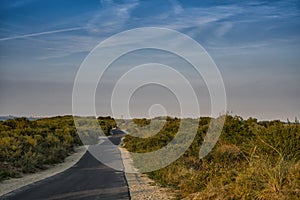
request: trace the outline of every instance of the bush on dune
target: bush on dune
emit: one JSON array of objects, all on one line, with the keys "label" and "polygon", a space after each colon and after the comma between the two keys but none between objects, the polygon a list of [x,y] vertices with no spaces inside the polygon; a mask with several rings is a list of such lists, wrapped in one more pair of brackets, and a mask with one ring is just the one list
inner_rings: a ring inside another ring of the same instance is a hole
[{"label": "bush on dune", "polygon": [[[149,176],[158,182],[163,186],[170,186],[179,191],[179,198],[188,197],[188,199],[300,199],[300,141],[299,124],[297,119],[295,123],[283,123],[278,120],[274,121],[259,123],[256,119],[250,118],[246,121],[240,117],[227,115],[222,133],[217,143],[211,152],[200,161],[198,157],[200,148],[208,128],[210,118],[200,118],[198,131],[193,143],[189,148],[179,159],[168,166],[159,170],[148,173]],[[158,141],[167,135],[175,136],[178,119],[172,119],[167,122],[162,130],[151,138],[143,139],[126,136],[125,141],[125,147],[130,151],[143,152],[152,151],[164,146]]]},{"label": "bush on dune", "polygon": [[[116,126],[116,123],[114,119],[110,117],[99,117],[97,120],[98,123],[96,128],[90,126],[96,124],[94,123],[95,118],[87,117],[77,117],[77,125],[76,128],[73,116],[68,116],[60,116],[35,120],[31,121],[23,117],[23,118],[10,119],[5,121],[0,121],[0,181],[13,177],[19,177],[23,173],[32,173],[42,169],[44,169],[53,164],[63,162],[66,157],[73,151],[75,146],[82,145],[81,139],[87,138],[96,143],[100,134],[98,130],[103,131],[105,135],[109,135],[112,128]],[[77,132],[78,127],[82,132],[83,134],[79,136]]]},{"label": "bush on dune", "polygon": [[47,168],[48,165],[63,162],[66,156],[73,151],[73,147],[81,144],[75,129],[72,116],[66,116],[62,117],[57,117],[41,119],[33,121],[30,121],[24,118],[11,119],[0,123],[0,151],[1,149],[0,158],[0,181],[12,177],[18,177],[23,173],[31,173],[41,169]]}]

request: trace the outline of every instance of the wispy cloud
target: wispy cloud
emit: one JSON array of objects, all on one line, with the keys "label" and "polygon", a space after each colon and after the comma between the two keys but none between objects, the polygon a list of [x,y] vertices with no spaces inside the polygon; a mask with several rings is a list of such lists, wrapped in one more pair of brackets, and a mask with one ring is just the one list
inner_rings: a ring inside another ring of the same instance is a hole
[{"label": "wispy cloud", "polygon": [[[84,35],[62,35],[51,38],[48,38],[47,40],[39,42],[40,46],[43,46],[43,49],[40,51],[44,53],[37,57],[38,60],[50,60],[52,59],[57,61],[60,60],[64,59],[75,54],[82,53],[87,53],[93,49],[99,42],[103,40],[103,38],[99,37],[100,38],[86,36]],[[61,42],[64,41],[63,43]]]},{"label": "wispy cloud", "polygon": [[210,50],[217,50],[226,51],[224,52],[229,51],[237,51],[251,49],[255,49],[259,48],[266,47],[269,45],[266,41],[265,43],[261,43],[253,44],[254,43],[241,45],[227,46],[217,46],[217,45],[213,47],[209,47]]},{"label": "wispy cloud", "polygon": [[218,28],[217,29],[215,33],[216,33],[216,36],[221,37],[222,37],[234,27],[232,26],[234,26],[232,22],[226,22]]},{"label": "wispy cloud", "polygon": [[175,14],[179,14],[180,13],[184,10],[180,4],[177,0],[170,0],[171,3],[173,7]]},{"label": "wispy cloud", "polygon": [[2,38],[0,38],[0,41],[4,41],[16,39],[23,39],[25,38],[38,36],[45,35],[53,34],[57,33],[68,32],[72,31],[81,30],[85,29],[85,27],[72,27],[74,28],[69,28],[54,30],[41,32],[28,34],[21,35],[8,37]]},{"label": "wispy cloud", "polygon": [[[235,5],[225,6],[203,7],[183,7],[176,1],[171,1],[170,7],[173,9],[166,9],[164,13],[154,11],[150,13],[151,17],[148,19],[144,19],[142,23],[137,22],[137,25],[146,26],[156,26],[169,28],[185,32],[184,29],[198,28],[196,29],[203,28],[216,22],[223,21],[233,16],[238,15],[244,12],[244,9],[239,7]],[[227,23],[227,27],[223,28],[230,28]]]},{"label": "wispy cloud", "polygon": [[138,6],[139,2],[137,1],[130,1],[126,3],[122,4],[115,4],[111,1],[100,1],[103,6],[103,9],[98,11],[88,22],[87,25],[87,29],[90,33],[103,34],[108,33],[112,33],[116,31],[121,31],[121,30],[130,18],[131,16],[131,10]]}]

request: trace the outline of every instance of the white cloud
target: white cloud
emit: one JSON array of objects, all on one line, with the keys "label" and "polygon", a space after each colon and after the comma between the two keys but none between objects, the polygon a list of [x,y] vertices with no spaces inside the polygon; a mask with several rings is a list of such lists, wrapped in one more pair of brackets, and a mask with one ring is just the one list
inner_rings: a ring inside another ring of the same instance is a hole
[{"label": "white cloud", "polygon": [[170,0],[171,3],[173,7],[174,11],[175,14],[179,14],[184,11],[184,10],[180,4],[177,0]]},{"label": "white cloud", "polygon": [[215,31],[216,36],[221,37],[223,36],[233,28],[233,23],[229,22],[227,22],[223,23],[218,29],[217,27],[216,33]]},{"label": "white cloud", "polygon": [[4,41],[16,39],[21,39],[31,37],[39,36],[43,35],[47,35],[57,33],[59,33],[72,31],[81,30],[85,28],[83,27],[75,27],[73,28],[69,28],[54,30],[41,32],[28,34],[21,35],[8,37],[2,38],[0,38],[0,41]]},{"label": "white cloud", "polygon": [[132,9],[136,7],[139,3],[136,1],[132,1],[128,3],[124,4],[113,4],[110,0],[109,3],[108,4],[107,1],[101,3],[105,5],[104,8],[92,17],[87,24],[87,28],[90,33],[99,34],[111,33],[115,31],[120,31],[126,23],[130,18],[131,17],[130,12]]}]

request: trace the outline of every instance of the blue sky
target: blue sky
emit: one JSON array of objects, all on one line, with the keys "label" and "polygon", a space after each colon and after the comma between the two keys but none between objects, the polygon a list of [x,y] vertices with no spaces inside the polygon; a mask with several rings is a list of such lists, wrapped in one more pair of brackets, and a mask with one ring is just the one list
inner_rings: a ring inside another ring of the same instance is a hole
[{"label": "blue sky", "polygon": [[[254,116],[260,119],[293,119],[300,116],[300,53],[300,2],[296,0],[270,1],[218,1],[214,0],[200,1],[144,1],[134,0],[130,1],[62,0],[2,0],[0,4],[0,114],[29,115],[48,115],[67,114],[71,113],[72,91],[73,82],[77,71],[82,61],[97,44],[112,35],[128,29],[149,26],[170,28],[186,34],[200,43],[212,57],[218,66],[224,80],[228,101],[228,110],[244,117]],[[109,114],[109,110],[102,108],[99,114]]]}]

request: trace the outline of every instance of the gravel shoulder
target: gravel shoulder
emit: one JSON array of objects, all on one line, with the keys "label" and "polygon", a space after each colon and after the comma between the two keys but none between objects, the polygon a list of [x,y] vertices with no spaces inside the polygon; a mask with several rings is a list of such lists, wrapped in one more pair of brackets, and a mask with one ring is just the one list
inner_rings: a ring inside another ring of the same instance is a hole
[{"label": "gravel shoulder", "polygon": [[65,162],[53,165],[53,166],[48,169],[40,171],[36,173],[32,174],[26,174],[22,176],[24,177],[18,178],[14,178],[7,180],[4,181],[0,183],[0,196],[1,196],[15,190],[27,185],[41,180],[57,174],[62,172],[66,170],[71,167],[80,160],[80,159],[85,153],[88,147],[82,146],[74,149],[76,151],[65,159]]},{"label": "gravel shoulder", "polygon": [[175,199],[175,195],[174,194],[171,190],[167,188],[163,188],[155,184],[155,182],[149,178],[144,174],[138,173],[138,170],[133,166],[133,162],[130,156],[130,154],[125,148],[121,147],[119,147],[121,154],[125,170],[125,174],[129,188],[131,199],[132,200],[155,200],[159,199],[162,200],[166,200]]}]

